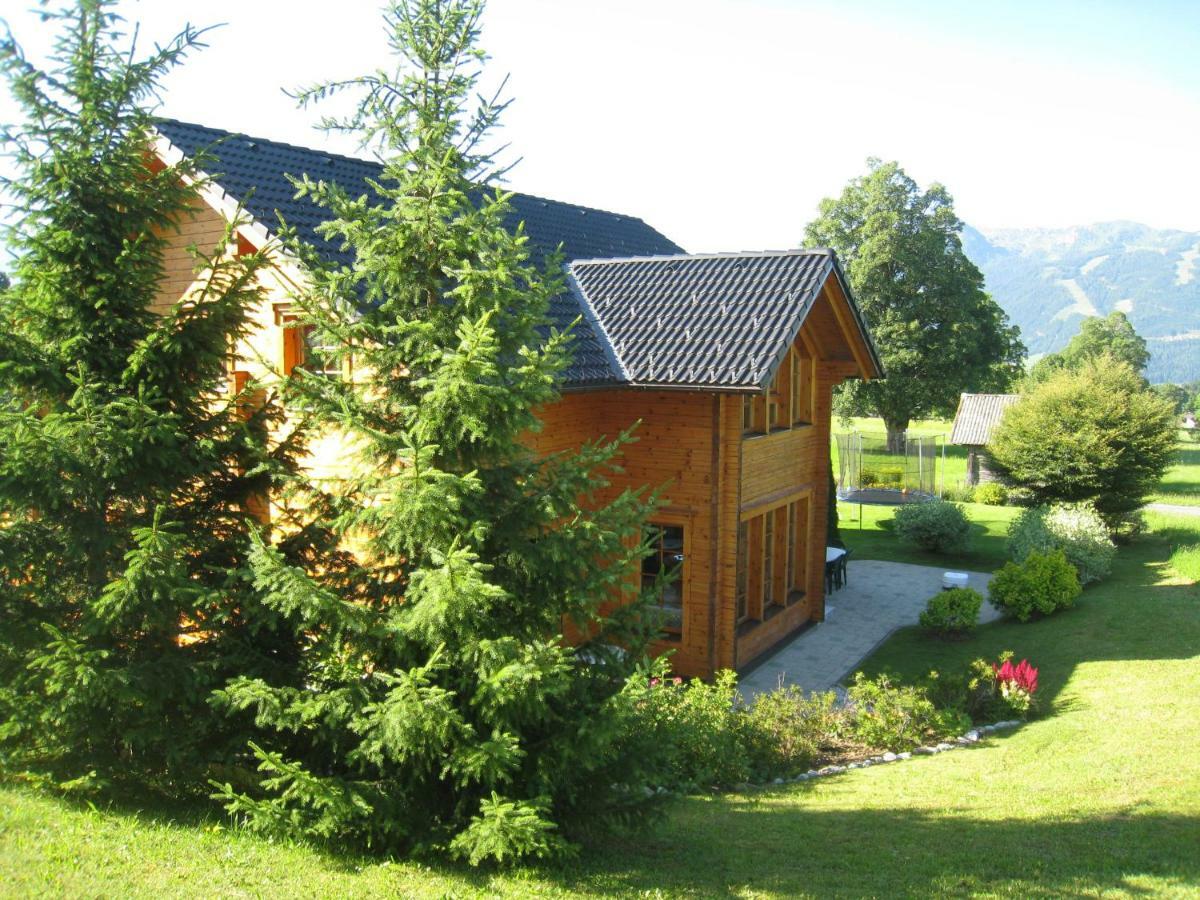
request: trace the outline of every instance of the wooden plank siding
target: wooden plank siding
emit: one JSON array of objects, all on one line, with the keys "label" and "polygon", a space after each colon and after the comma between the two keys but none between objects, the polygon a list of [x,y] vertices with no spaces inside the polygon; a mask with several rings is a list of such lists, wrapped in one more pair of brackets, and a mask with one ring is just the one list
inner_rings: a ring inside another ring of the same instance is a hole
[{"label": "wooden plank siding", "polygon": [[[805,504],[803,561],[804,584],[803,597],[793,597],[754,616],[753,602],[750,617],[738,625],[734,638],[733,667],[740,669],[749,665],[804,624],[824,619],[824,566],[830,457],[830,430],[833,387],[845,377],[850,348],[839,329],[827,295],[822,297],[808,317],[794,346],[798,353],[816,352],[811,379],[811,421],[767,434],[742,436],[736,511],[739,521],[750,523],[793,503]],[[777,550],[782,537],[776,529]]]},{"label": "wooden plank siding", "polygon": [[722,558],[713,554],[716,522],[719,528],[716,486],[723,472],[719,464],[720,447],[714,440],[713,418],[720,419],[722,397],[698,392],[666,391],[604,390],[569,393],[538,412],[544,428],[528,438],[532,450],[544,454],[569,450],[602,437],[611,438],[640,421],[635,441],[626,446],[621,457],[623,472],[613,478],[611,488],[596,500],[601,503],[627,488],[667,486],[660,511],[651,519],[655,524],[683,526],[685,543],[682,577],[683,619],[680,639],[658,642],[656,652],[674,651],[673,668],[682,675],[704,675],[713,671],[715,642],[712,600],[721,580],[713,565]]}]

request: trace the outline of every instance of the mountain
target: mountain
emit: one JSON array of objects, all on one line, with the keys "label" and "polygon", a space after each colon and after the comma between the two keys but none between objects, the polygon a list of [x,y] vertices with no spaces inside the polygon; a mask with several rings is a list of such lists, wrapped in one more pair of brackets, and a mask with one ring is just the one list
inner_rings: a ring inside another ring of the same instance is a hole
[{"label": "mountain", "polygon": [[1152,358],[1146,374],[1152,382],[1200,380],[1200,233],[1154,229],[1137,223],[1120,221],[1081,227],[1057,229],[1000,229],[983,232],[968,226],[962,232],[965,252],[985,274],[987,289],[1019,328],[1031,356],[1061,349],[1078,330],[1082,317],[1124,311],[1137,331],[1147,340]]}]

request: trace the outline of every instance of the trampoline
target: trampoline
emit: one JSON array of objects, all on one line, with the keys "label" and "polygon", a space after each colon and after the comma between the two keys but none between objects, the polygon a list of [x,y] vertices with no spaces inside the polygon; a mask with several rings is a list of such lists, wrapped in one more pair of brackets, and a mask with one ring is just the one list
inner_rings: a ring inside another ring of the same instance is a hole
[{"label": "trampoline", "polygon": [[[886,434],[873,434],[854,431],[836,435],[838,455],[837,501],[854,504],[893,506],[930,501],[941,496],[944,476],[944,438],[940,435],[910,435],[904,433],[890,443]],[[860,508],[859,522],[861,527],[862,516]]]}]

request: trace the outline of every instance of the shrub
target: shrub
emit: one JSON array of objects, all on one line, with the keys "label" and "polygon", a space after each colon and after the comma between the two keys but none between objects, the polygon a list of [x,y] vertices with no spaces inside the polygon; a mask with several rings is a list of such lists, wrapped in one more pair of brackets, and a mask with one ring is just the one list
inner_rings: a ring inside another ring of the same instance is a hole
[{"label": "shrub", "polygon": [[965,726],[962,715],[954,710],[939,710],[923,687],[895,685],[886,674],[872,679],[859,672],[848,692],[854,711],[851,732],[862,742],[872,747],[896,750],[909,750],[929,740],[953,733]]},{"label": "shrub", "polygon": [[665,661],[656,661],[655,674],[644,686],[632,686],[630,692],[634,698],[635,713],[631,721],[627,741],[642,747],[644,755],[655,757],[654,769],[661,773],[660,786],[680,790],[744,783],[751,774],[746,749],[746,717],[737,692],[737,675],[729,670],[719,672],[711,684],[696,679],[686,682],[679,678],[664,678]]},{"label": "shrub", "polygon": [[954,588],[942,591],[930,598],[924,611],[920,614],[919,621],[923,628],[944,637],[964,636],[975,628],[984,597],[976,591],[969,588]]},{"label": "shrub", "polygon": [[1033,552],[1045,552],[1060,548],[1078,572],[1080,583],[1084,585],[1105,578],[1110,572],[1116,549],[1110,537],[1105,522],[1091,504],[1083,504],[1044,506],[1022,511],[1010,526],[1008,538],[1008,552],[1014,561],[1021,562]]},{"label": "shrub", "polygon": [[754,774],[759,778],[786,777],[808,770],[819,760],[823,751],[832,749],[840,737],[849,730],[849,715],[846,709],[838,705],[836,695],[832,692],[808,695],[794,685],[758,695],[746,713],[747,750]]},{"label": "shrub", "polygon": [[989,586],[989,600],[994,606],[1021,621],[1026,621],[1035,616],[1044,616],[1073,605],[1082,590],[1075,570],[1060,548],[1048,553],[1031,552],[1022,563],[1007,563],[994,575]]},{"label": "shrub", "polygon": [[1148,390],[1143,379],[1130,367],[1110,357],[1101,357],[1055,374],[1006,409],[987,449],[996,470],[1032,493],[1037,503],[1093,501],[1107,524],[1113,528],[1124,515],[1141,507],[1145,495],[1156,488],[1174,454],[1175,432],[1171,406]]},{"label": "shrub", "polygon": [[932,501],[902,506],[896,510],[893,521],[895,530],[901,541],[933,552],[944,553],[960,552],[969,545],[969,521],[959,505],[943,501]]},{"label": "shrub", "polygon": [[1003,651],[996,662],[980,658],[973,661],[961,675],[942,675],[935,671],[930,674],[922,685],[933,704],[944,711],[955,710],[971,721],[977,723],[990,723],[1015,717],[1026,718],[1034,707],[1038,671],[1025,660],[1015,666],[1011,663],[1013,651]]},{"label": "shrub", "polygon": [[1004,505],[1008,498],[1008,489],[1002,484],[995,482],[986,482],[975,486],[973,493],[973,501],[980,504],[996,506]]}]

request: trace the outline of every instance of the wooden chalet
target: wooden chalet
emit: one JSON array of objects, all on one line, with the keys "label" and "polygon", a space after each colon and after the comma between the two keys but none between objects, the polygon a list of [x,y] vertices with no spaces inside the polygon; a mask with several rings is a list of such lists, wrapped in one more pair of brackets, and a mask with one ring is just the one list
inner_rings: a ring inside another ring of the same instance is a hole
[{"label": "wooden chalet", "polygon": [[[680,674],[706,675],[720,668],[744,668],[807,623],[822,620],[830,453],[831,390],[845,378],[881,378],[881,364],[833,252],[825,250],[690,255],[640,219],[518,194],[512,199],[514,221],[523,221],[533,247],[545,251],[561,245],[567,260],[568,290],[553,303],[552,316],[564,325],[583,315],[560,401],[540,411],[545,428],[529,440],[535,452],[562,451],[641,422],[637,441],[627,447],[614,492],[627,486],[666,485],[665,504],[653,522],[655,551],[642,565],[642,577],[650,584],[664,567],[679,573],[660,598],[666,626],[659,650],[674,650],[673,665]],[[378,173],[379,164],[165,119],[159,123],[155,152],[165,162],[206,150],[213,182],[203,193],[203,204],[173,238],[161,298],[168,305],[191,289],[196,278],[187,246],[211,247],[241,207],[249,218],[238,230],[238,245],[245,251],[271,242],[279,214],[332,260],[345,255],[314,233],[324,213],[306,201],[297,201],[284,173],[335,181],[352,192],[368,190],[363,180]],[[296,323],[287,301],[305,276],[295,263],[283,258],[264,276],[270,299],[256,317],[257,330],[236,353],[235,381],[268,380],[320,355]],[[336,478],[355,462],[334,434],[315,443],[309,465],[315,478]]]}]

